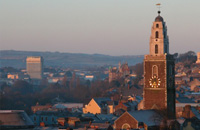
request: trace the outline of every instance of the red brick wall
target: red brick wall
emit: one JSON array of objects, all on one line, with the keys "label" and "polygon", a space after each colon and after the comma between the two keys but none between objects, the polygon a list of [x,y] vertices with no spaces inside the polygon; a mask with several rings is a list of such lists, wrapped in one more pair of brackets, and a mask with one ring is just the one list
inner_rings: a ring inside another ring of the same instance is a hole
[{"label": "red brick wall", "polygon": [[119,110],[117,109],[122,109],[126,111],[127,111],[127,107],[122,103],[121,102],[115,107],[115,111]]},{"label": "red brick wall", "polygon": [[[175,74],[174,67],[174,60],[172,55],[168,55],[156,56],[147,55],[145,56],[144,65],[144,109],[151,109],[154,104],[160,109],[166,109],[167,107],[168,114],[170,118],[174,118],[175,116],[175,91],[174,78]],[[151,87],[149,82],[153,75],[152,74],[152,69],[155,64],[158,68],[158,78],[160,79],[161,83],[159,87],[157,88],[153,88]]]},{"label": "red brick wall", "polygon": [[[165,69],[165,60],[161,61],[145,61],[144,71],[145,73],[145,78],[144,95],[144,105],[145,109],[151,109],[154,104],[160,109],[161,108],[165,108],[166,106],[166,98],[164,97],[168,96],[165,94],[166,83],[165,78],[166,78]],[[149,82],[152,77],[152,67],[155,65],[159,66],[158,67],[158,77],[161,81],[161,84],[158,89],[156,88],[151,88]]]},{"label": "red brick wall", "polygon": [[151,109],[154,104],[159,108],[157,109],[164,109],[165,107],[165,95],[166,97],[165,92],[164,90],[144,90],[145,92],[145,109]]},{"label": "red brick wall", "polygon": [[131,129],[136,129],[138,125],[138,122],[131,116],[126,112],[127,113],[125,113],[115,121],[114,125],[116,130],[120,130],[122,128],[123,124],[127,123],[128,124],[130,125]]}]

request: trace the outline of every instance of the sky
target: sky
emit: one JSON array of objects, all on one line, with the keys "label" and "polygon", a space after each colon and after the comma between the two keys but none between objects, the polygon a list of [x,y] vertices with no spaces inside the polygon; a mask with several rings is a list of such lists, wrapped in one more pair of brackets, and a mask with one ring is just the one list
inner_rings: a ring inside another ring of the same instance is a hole
[{"label": "sky", "polygon": [[0,0],[0,50],[13,50],[36,51],[67,52],[71,53],[104,54],[116,56],[123,55],[138,55],[149,54],[149,42],[151,31],[151,27],[154,20],[157,15],[158,8],[156,6],[157,3],[161,3],[161,15],[166,23],[168,29],[168,33],[170,46],[170,53],[184,53],[191,50],[196,52],[200,52],[200,0]]}]

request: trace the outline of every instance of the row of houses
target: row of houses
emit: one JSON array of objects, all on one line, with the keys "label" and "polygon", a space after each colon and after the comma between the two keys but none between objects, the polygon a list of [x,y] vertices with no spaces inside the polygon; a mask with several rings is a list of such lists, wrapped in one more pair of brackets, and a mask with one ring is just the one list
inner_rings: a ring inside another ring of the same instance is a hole
[{"label": "row of houses", "polygon": [[114,114],[118,115],[122,112],[126,111],[137,110],[138,101],[135,100],[135,101],[130,100],[126,101],[121,100],[121,101],[117,102],[119,101],[113,101],[109,98],[92,98],[90,102],[83,107],[83,113],[101,114]]},{"label": "row of houses", "polygon": [[[41,111],[36,112],[39,114],[40,112],[40,117],[34,119],[34,116],[28,116],[24,111],[14,110],[0,110],[0,129],[32,129],[36,130],[49,129],[65,129],[86,130],[86,129],[91,130],[114,130],[112,129],[119,130],[123,129],[142,130],[158,130],[162,129],[177,130],[196,130],[200,128],[200,112],[199,114],[200,107],[199,105],[195,106],[187,105],[183,109],[182,116],[176,119],[169,120],[158,111],[156,110],[149,110],[127,111],[122,114],[123,115],[118,116],[111,114],[90,114],[92,113],[83,114],[71,115],[66,112],[62,111],[51,111],[42,112],[46,116],[41,116]],[[40,124],[34,124],[34,120],[41,120]]]}]

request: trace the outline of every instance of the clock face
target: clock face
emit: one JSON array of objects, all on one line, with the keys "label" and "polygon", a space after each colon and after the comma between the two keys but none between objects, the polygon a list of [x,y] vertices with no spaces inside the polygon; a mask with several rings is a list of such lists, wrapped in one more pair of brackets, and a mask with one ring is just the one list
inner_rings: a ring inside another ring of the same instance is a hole
[{"label": "clock face", "polygon": [[149,81],[150,87],[154,88],[158,88],[160,86],[161,82],[159,78],[157,76],[153,76]]}]

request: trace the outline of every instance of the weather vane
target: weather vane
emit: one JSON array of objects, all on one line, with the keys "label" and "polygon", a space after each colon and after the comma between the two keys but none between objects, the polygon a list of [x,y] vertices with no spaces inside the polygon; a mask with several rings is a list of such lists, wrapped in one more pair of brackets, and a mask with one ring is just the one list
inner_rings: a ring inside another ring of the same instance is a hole
[{"label": "weather vane", "polygon": [[155,5],[158,7],[158,8],[160,12],[161,4],[159,3]]},{"label": "weather vane", "polygon": [[159,3],[155,5],[158,7],[158,14],[160,14],[161,10],[160,12],[161,4]]}]

